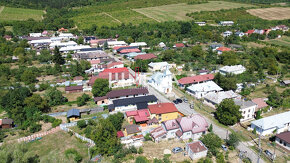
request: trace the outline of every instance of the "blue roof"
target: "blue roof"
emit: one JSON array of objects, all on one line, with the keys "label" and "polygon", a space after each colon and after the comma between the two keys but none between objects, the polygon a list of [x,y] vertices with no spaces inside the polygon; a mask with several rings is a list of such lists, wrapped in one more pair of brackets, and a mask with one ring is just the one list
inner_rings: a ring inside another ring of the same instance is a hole
[{"label": "blue roof", "polygon": [[69,118],[75,116],[80,117],[80,113],[79,109],[72,109],[68,111],[67,114],[67,118]]}]

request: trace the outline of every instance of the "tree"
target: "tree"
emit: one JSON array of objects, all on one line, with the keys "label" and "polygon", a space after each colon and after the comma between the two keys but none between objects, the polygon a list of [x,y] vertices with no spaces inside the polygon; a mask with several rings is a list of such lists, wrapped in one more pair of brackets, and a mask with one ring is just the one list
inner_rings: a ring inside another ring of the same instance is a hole
[{"label": "tree", "polygon": [[36,94],[34,94],[30,97],[25,98],[24,103],[27,106],[31,108],[37,108],[39,111],[44,112],[48,112],[50,111],[50,107],[49,106],[46,99],[43,99],[40,95]]},{"label": "tree", "polygon": [[142,156],[138,156],[135,161],[135,163],[149,163],[149,161],[146,157]]},{"label": "tree", "polygon": [[61,65],[65,63],[65,61],[63,57],[61,55],[59,51],[59,48],[57,47],[55,47],[54,52],[53,58],[52,59],[55,64],[57,64]]},{"label": "tree", "polygon": [[32,71],[31,69],[26,69],[28,70],[25,70],[21,76],[21,81],[25,83],[27,85],[31,84],[32,83],[36,82],[36,76]]},{"label": "tree", "polygon": [[226,91],[231,90],[236,90],[237,86],[236,87],[237,82],[236,78],[234,77],[236,76],[230,75],[225,76],[219,73],[218,72],[215,76],[214,81],[216,83],[222,88]]},{"label": "tree", "polygon": [[86,121],[84,120],[81,120],[77,121],[77,125],[79,129],[80,128],[81,129],[86,127],[87,125]]},{"label": "tree", "polygon": [[227,145],[231,146],[235,148],[239,143],[240,141],[237,134],[234,132],[233,132],[229,135],[229,139],[227,140],[226,141]]},{"label": "tree", "polygon": [[93,147],[93,150],[100,154],[105,155],[112,155],[117,152],[120,148],[120,143],[118,138],[117,137],[117,133],[115,128],[111,122],[107,119],[104,119],[100,120],[92,131],[90,135],[90,139],[91,139],[95,142],[96,146]]},{"label": "tree", "polygon": [[234,99],[224,99],[217,107],[216,116],[219,122],[225,125],[233,125],[237,123],[242,117],[240,110],[239,112],[240,106],[236,105],[235,104],[233,100]]},{"label": "tree", "polygon": [[262,118],[261,114],[261,110],[259,110],[256,112],[256,116],[255,119],[257,119],[257,120]]},{"label": "tree", "polygon": [[112,123],[116,130],[117,131],[121,130],[121,129],[123,122],[124,118],[124,114],[123,114],[120,112],[116,113],[118,114],[111,114],[108,118],[108,120]]},{"label": "tree", "polygon": [[214,155],[216,156],[218,150],[221,146],[223,142],[222,143],[222,139],[217,136],[217,135],[213,133],[209,133],[207,134],[202,136],[200,139],[209,150],[209,152],[210,152]]},{"label": "tree", "polygon": [[14,143],[15,144],[7,145],[2,145],[0,149],[0,160],[2,160],[4,162],[19,162],[25,163],[23,162],[35,163],[39,163],[40,161],[39,156],[35,154],[34,154],[28,150],[28,148],[27,144],[23,143],[22,144]]},{"label": "tree", "polygon": [[106,95],[111,89],[109,87],[109,81],[107,79],[103,79],[99,78],[97,79],[96,79],[94,83],[92,88],[92,92],[95,97],[101,97]]},{"label": "tree", "polygon": [[267,103],[272,106],[275,107],[280,107],[282,104],[283,100],[279,94],[276,90],[275,88],[269,96],[268,95],[268,99]]},{"label": "tree", "polygon": [[53,88],[50,88],[46,91],[45,96],[48,101],[48,104],[51,106],[61,105],[65,103],[66,101],[67,103],[67,98],[62,95],[61,91],[57,90],[56,87],[51,87]]},{"label": "tree", "polygon": [[90,96],[84,93],[83,95],[77,98],[77,104],[78,106],[82,106],[86,104],[86,102],[90,100]]},{"label": "tree", "polygon": [[78,44],[84,44],[84,39],[81,35],[79,38],[78,36],[77,43]]},{"label": "tree", "polygon": [[212,132],[213,130],[213,128],[212,123],[208,129],[209,132]]}]

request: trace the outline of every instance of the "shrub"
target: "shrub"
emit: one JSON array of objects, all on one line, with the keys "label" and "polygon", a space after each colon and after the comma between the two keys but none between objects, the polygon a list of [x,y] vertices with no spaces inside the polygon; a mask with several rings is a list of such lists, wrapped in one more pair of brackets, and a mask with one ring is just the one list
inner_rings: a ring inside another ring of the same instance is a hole
[{"label": "shrub", "polygon": [[62,120],[60,119],[55,119],[52,124],[53,129],[54,128],[58,126],[62,123]]},{"label": "shrub", "polygon": [[30,126],[29,130],[32,134],[33,133],[40,131],[42,127],[42,126],[43,125],[34,123]]},{"label": "shrub", "polygon": [[78,128],[80,128],[81,129],[86,127],[87,125],[85,120],[80,120],[76,122],[78,123],[77,124]]},{"label": "shrub", "polygon": [[143,148],[141,147],[139,147],[138,152],[138,154],[142,154],[143,152]]},{"label": "shrub", "polygon": [[149,133],[147,133],[144,137],[145,141],[152,141],[152,138],[151,138]]}]

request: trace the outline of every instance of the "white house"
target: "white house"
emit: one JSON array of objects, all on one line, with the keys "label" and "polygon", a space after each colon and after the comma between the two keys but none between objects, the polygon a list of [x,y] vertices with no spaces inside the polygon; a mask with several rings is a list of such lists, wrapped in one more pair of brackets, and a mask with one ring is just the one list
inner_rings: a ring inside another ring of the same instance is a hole
[{"label": "white house", "polygon": [[141,47],[139,46],[143,47],[146,47],[147,45],[147,43],[145,42],[134,42],[136,43],[132,43],[128,46],[134,46]]},{"label": "white house", "polygon": [[206,22],[194,22],[198,25],[201,26],[205,26],[206,24]]},{"label": "white house", "polygon": [[227,37],[232,35],[233,33],[230,31],[226,31],[223,33],[223,37]]},{"label": "white house", "polygon": [[64,42],[56,41],[54,42],[53,42],[49,45],[51,49],[52,49],[56,47],[61,47],[59,48],[63,47],[72,46],[77,46],[77,43],[73,41]]},{"label": "white house", "polygon": [[162,74],[161,72],[157,72],[151,76],[152,77],[148,80],[148,84],[149,84],[160,92],[161,92],[166,94],[171,92],[172,90],[172,74],[169,70],[169,69],[168,65],[166,69]]},{"label": "white house", "polygon": [[150,70],[153,71],[162,71],[166,69],[169,65],[167,62],[152,62],[148,64]]},{"label": "white house", "polygon": [[60,33],[58,37],[62,39],[62,40],[66,40],[75,39],[76,37],[71,33]]},{"label": "white house", "polygon": [[232,21],[220,21],[220,25],[225,26],[231,26],[235,23]]},{"label": "white house", "polygon": [[64,53],[68,53],[72,51],[73,52],[77,52],[81,50],[82,49],[86,49],[91,47],[88,45],[77,45],[75,46],[71,46],[61,47],[59,50],[59,51]]},{"label": "white house", "polygon": [[197,84],[194,84],[188,87],[187,88],[187,92],[191,95],[195,96],[197,98],[202,98],[208,94],[209,93],[214,92],[218,92],[223,90],[222,88],[218,86],[215,82],[211,81],[206,82]]},{"label": "white house", "polygon": [[115,47],[116,46],[127,46],[127,43],[124,41],[108,41],[107,44],[108,42],[108,47],[111,48]]},{"label": "white house", "polygon": [[41,37],[43,35],[40,33],[29,33],[29,36],[32,37]]},{"label": "white house", "polygon": [[274,134],[272,133],[275,132],[278,134],[282,132],[286,131],[290,129],[290,111],[282,113],[267,117],[257,120],[251,122],[251,128],[254,129],[256,128],[257,133],[262,135],[264,135],[262,136]]},{"label": "white house", "polygon": [[206,146],[200,141],[196,141],[196,142],[187,143],[185,149],[185,150],[189,157],[193,160],[199,159],[205,157],[206,157],[208,150]]},{"label": "white house", "polygon": [[246,34],[243,32],[242,32],[239,31],[234,34],[237,36],[242,37]]},{"label": "white house", "polygon": [[245,101],[241,99],[236,99],[234,100],[235,104],[240,106],[240,110],[242,114],[242,118],[240,120],[241,122],[249,120],[254,119],[255,112],[257,107],[257,104],[253,103],[255,102],[249,101]]},{"label": "white house", "polygon": [[234,99],[242,97],[240,95],[236,93],[231,90],[230,91],[226,91],[214,92],[208,93],[204,98],[204,103],[214,108],[216,104],[217,105],[219,104],[225,99]]},{"label": "white house", "polygon": [[222,75],[231,74],[240,74],[246,71],[246,68],[244,66],[240,65],[235,65],[233,66],[225,66],[219,69],[219,71]]},{"label": "white house", "polygon": [[161,48],[165,48],[166,46],[164,42],[161,42],[157,45]]}]

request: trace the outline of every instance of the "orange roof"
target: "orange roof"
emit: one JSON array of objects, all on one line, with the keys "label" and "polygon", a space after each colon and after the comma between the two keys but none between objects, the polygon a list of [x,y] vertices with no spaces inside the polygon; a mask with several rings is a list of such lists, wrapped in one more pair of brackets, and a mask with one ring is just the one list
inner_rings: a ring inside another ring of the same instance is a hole
[{"label": "orange roof", "polygon": [[231,49],[226,47],[221,47],[216,50],[218,51],[223,51],[221,52],[226,51],[231,51]]},{"label": "orange roof", "polygon": [[182,43],[176,43],[175,45],[177,48],[184,47],[186,46]]},{"label": "orange roof", "polygon": [[148,105],[148,109],[149,109],[151,114],[163,114],[167,113],[178,112],[178,111],[174,104],[172,103],[159,103],[161,104]]},{"label": "orange roof", "polygon": [[212,74],[207,74],[203,75],[199,75],[190,77],[185,77],[178,80],[178,83],[185,85],[185,84],[189,84],[194,83],[201,82],[209,80],[213,80],[214,79],[214,75]]},{"label": "orange roof", "polygon": [[118,68],[106,69],[101,73],[118,73],[125,72],[129,72],[129,70],[125,67],[121,68]]}]

